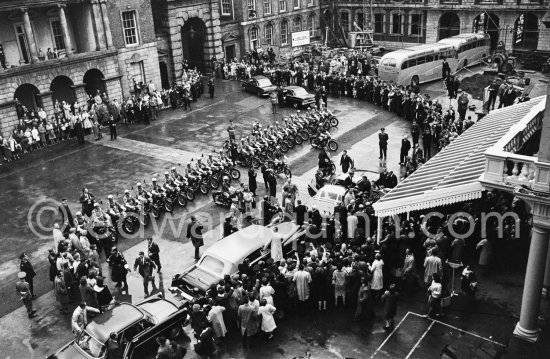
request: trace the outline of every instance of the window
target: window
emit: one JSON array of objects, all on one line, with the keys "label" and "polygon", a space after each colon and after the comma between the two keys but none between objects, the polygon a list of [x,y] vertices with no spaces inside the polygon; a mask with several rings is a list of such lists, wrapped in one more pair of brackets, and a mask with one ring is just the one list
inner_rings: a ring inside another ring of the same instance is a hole
[{"label": "window", "polygon": [[256,5],[255,0],[247,0],[247,4],[249,12],[250,11],[252,11],[256,9]]},{"label": "window", "polygon": [[288,22],[285,20],[284,19],[281,23],[281,45],[285,45],[288,44]]},{"label": "window", "polygon": [[224,267],[224,263],[218,259],[208,255],[206,255],[201,262],[200,265],[202,267],[213,273],[221,275],[223,271]]},{"label": "window", "polygon": [[307,6],[313,6],[314,4],[314,0],[307,0]]},{"label": "window", "polygon": [[273,45],[273,41],[272,36],[273,38],[273,25],[270,23],[269,23],[265,26],[264,30],[264,34],[265,42],[267,45]]},{"label": "window", "polygon": [[229,17],[232,13],[232,6],[231,1],[233,0],[221,0],[222,16],[227,15],[225,16],[229,15]]},{"label": "window", "polygon": [[310,37],[315,37],[315,16],[314,14],[310,14],[307,18],[307,29],[308,29],[310,33]]},{"label": "window", "polygon": [[135,11],[126,11],[122,12],[122,21],[124,37],[126,45],[133,45],[138,44],[138,39],[136,23],[136,16]]},{"label": "window", "polygon": [[384,31],[384,14],[382,13],[375,13],[374,16],[374,23],[375,21],[374,28],[374,32],[377,33],[383,33]]},{"label": "window", "polygon": [[286,12],[287,10],[287,0],[279,0],[279,12]]},{"label": "window", "polygon": [[350,16],[349,12],[344,11],[340,13],[341,24],[342,28],[345,32],[349,32],[350,26]]},{"label": "window", "polygon": [[272,7],[271,0],[264,0],[264,14],[267,15],[271,14],[272,12]]},{"label": "window", "polygon": [[55,46],[58,50],[65,49],[65,45],[64,41],[62,28],[59,20],[52,20],[51,23],[51,27]]},{"label": "window", "polygon": [[357,12],[356,15],[356,19],[355,21],[358,27],[362,29],[366,28],[365,27],[364,20],[364,14],[361,12]]},{"label": "window", "polygon": [[394,34],[401,34],[402,19],[402,15],[400,14],[394,14],[396,13],[392,14],[392,20],[391,33]]},{"label": "window", "polygon": [[293,32],[298,32],[302,30],[302,21],[301,17],[296,17],[293,22]]},{"label": "window", "polygon": [[426,58],[424,57],[420,57],[416,59],[417,63],[417,65],[421,65],[425,63],[426,63]]},{"label": "window", "polygon": [[259,41],[258,40],[258,28],[254,27],[250,30],[250,45],[252,49],[256,49],[258,46]]},{"label": "window", "polygon": [[422,15],[420,14],[411,14],[410,21],[410,29],[409,31],[410,35],[418,36],[422,36]]},{"label": "window", "polygon": [[293,8],[295,9],[299,9],[301,4],[300,5],[300,0],[293,0]]}]

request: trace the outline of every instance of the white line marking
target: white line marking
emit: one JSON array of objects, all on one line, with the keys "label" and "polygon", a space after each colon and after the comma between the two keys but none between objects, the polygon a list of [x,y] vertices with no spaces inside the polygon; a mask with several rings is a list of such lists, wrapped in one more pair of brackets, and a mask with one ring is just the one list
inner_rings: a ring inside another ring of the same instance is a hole
[{"label": "white line marking", "polygon": [[400,326],[411,312],[407,312],[400,322],[394,328],[392,331],[380,345],[372,355],[370,358],[371,359],[375,358],[374,357],[382,348],[394,333]]},{"label": "white line marking", "polygon": [[[431,319],[432,321],[437,323],[448,327],[453,329],[473,336],[486,341],[499,345],[503,347],[507,346],[503,344],[498,342],[481,336],[472,332],[467,331],[456,327],[446,323],[439,321],[440,320]],[[424,317],[424,315],[412,312],[410,312],[408,313],[415,315],[419,317]]]},{"label": "white line marking", "polygon": [[434,324],[435,322],[432,318],[432,322],[424,332],[420,338],[415,344],[408,354],[405,359],[409,359],[410,357],[416,349],[420,344],[420,342],[421,342],[432,327]]}]

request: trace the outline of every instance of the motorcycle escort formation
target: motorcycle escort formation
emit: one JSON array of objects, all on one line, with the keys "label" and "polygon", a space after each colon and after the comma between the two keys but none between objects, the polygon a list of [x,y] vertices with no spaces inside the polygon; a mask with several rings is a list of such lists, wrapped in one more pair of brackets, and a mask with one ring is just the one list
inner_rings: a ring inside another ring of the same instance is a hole
[{"label": "motorcycle escort formation", "polygon": [[338,150],[338,144],[331,137],[328,131],[339,124],[338,119],[326,108],[319,110],[310,107],[304,114],[299,111],[288,118],[283,118],[283,126],[278,123],[265,129],[256,121],[252,126],[252,134],[241,139],[239,143],[227,141],[215,158],[213,152],[187,163],[181,175],[174,166],[169,172],[164,172],[164,177],[161,181],[159,174],[155,174],[148,186],[145,181],[137,183],[134,196],[127,188],[122,197],[122,204],[117,202],[113,196],[108,195],[107,211],[99,213],[93,221],[92,229],[97,239],[106,240],[117,243],[121,230],[128,234],[133,234],[142,226],[146,227],[150,221],[150,216],[156,219],[163,213],[171,213],[177,205],[185,208],[188,202],[195,200],[197,194],[207,195],[213,189],[212,198],[217,205],[230,207],[233,199],[243,200],[243,190],[231,187],[230,181],[240,179],[241,173],[237,166],[258,168],[262,165],[278,174],[283,174],[288,178],[293,177],[284,154],[292,148],[309,140],[313,147],[334,151]]}]

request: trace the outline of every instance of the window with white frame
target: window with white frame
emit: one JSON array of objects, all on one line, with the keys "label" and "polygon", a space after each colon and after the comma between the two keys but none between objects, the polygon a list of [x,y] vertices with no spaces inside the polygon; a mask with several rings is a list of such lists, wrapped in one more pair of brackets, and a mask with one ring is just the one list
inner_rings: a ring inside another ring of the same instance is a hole
[{"label": "window with white frame", "polygon": [[256,8],[256,0],[247,0],[247,4],[248,8],[249,11],[257,9]]},{"label": "window with white frame", "polygon": [[279,0],[279,12],[286,12],[287,10],[287,0]]},{"label": "window with white frame", "polygon": [[293,0],[293,8],[295,9],[299,9],[301,4],[300,5],[300,0]]},{"label": "window with white frame", "polygon": [[270,0],[264,0],[264,14],[266,15],[270,15],[272,12],[272,1]]},{"label": "window with white frame", "polygon": [[302,18],[298,16],[293,21],[293,32],[297,32],[302,31]]},{"label": "window with white frame", "polygon": [[126,45],[134,45],[138,44],[138,36],[137,29],[136,14],[134,10],[129,11],[122,11],[122,21],[124,37]]},{"label": "window with white frame", "polygon": [[409,34],[415,36],[422,36],[423,30],[423,23],[422,14],[416,13],[412,13],[410,16],[410,23]]},{"label": "window with white frame", "polygon": [[310,14],[307,18],[307,29],[309,30],[310,36],[311,37],[315,37],[315,16],[314,14]]},{"label": "window with white frame", "polygon": [[281,45],[287,45],[288,43],[288,22],[285,20],[283,20],[280,25],[281,39]]},{"label": "window with white frame", "polygon": [[221,0],[221,12],[222,16],[231,16],[232,14],[232,0]]},{"label": "window with white frame", "polygon": [[265,43],[268,45],[273,45],[273,26],[271,23],[267,23],[264,29],[264,33]]},{"label": "window with white frame", "polygon": [[251,49],[255,49],[258,48],[259,42],[259,32],[257,27],[252,27],[254,28],[251,28],[249,33],[250,37],[250,41]]},{"label": "window with white frame", "polygon": [[398,13],[393,13],[391,16],[391,33],[394,34],[402,34],[403,16],[402,14]]},{"label": "window with white frame", "polygon": [[55,48],[58,50],[65,49],[65,45],[64,40],[63,33],[61,25],[60,20],[56,19],[57,20],[51,20],[51,27]]}]

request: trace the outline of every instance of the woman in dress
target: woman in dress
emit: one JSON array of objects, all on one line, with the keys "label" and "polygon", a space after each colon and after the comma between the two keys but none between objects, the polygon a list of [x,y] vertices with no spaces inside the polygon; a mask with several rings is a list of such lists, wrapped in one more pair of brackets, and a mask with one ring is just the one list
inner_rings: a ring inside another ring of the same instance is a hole
[{"label": "woman in dress", "polygon": [[383,288],[383,269],[384,263],[380,254],[377,253],[373,262],[371,266],[372,273],[373,275],[371,284],[371,288],[373,292],[375,298],[380,298],[380,293]]},{"label": "woman in dress", "polygon": [[260,301],[264,300],[265,299],[269,304],[274,305],[273,295],[275,294],[275,290],[273,288],[270,284],[267,277],[266,279],[265,276],[262,280],[262,285],[259,290],[259,297]]},{"label": "woman in dress", "polygon": [[102,277],[98,277],[96,283],[93,288],[96,293],[96,295],[100,311],[104,312],[105,310],[109,305],[113,299],[113,297],[109,289],[104,283],[104,278]]},{"label": "woman in dress", "polygon": [[37,149],[42,147],[40,143],[40,136],[38,131],[37,126],[33,126],[31,133],[33,138],[33,142],[35,146],[36,150]]},{"label": "woman in dress", "polygon": [[43,121],[39,121],[37,129],[39,134],[39,139],[42,147],[48,146],[47,145],[46,136],[46,132],[47,132],[45,127]]},{"label": "woman in dress", "polygon": [[396,313],[398,293],[396,292],[396,288],[394,284],[391,284],[388,290],[383,294],[382,298],[384,305],[384,318],[386,322],[384,329],[388,331],[393,329],[394,323],[394,317]]},{"label": "woman in dress", "polygon": [[60,305],[60,309],[61,313],[65,314],[69,313],[68,307],[68,303],[70,302],[69,292],[61,271],[56,274],[54,281],[54,288],[56,299]]},{"label": "woman in dress", "polygon": [[373,313],[370,288],[370,282],[368,277],[362,277],[361,281],[361,287],[359,288],[357,305],[353,320],[355,321],[359,321],[363,319],[369,319],[373,317]]},{"label": "woman in dress", "polygon": [[46,129],[47,133],[47,139],[51,145],[56,143],[56,137],[54,132],[54,128],[52,122],[52,120],[48,121],[47,121],[45,129]]},{"label": "woman in dress", "polygon": [[276,326],[273,314],[276,312],[276,308],[265,299],[260,299],[260,307],[258,311],[259,316],[261,316],[261,330],[268,334],[268,339],[273,339],[273,332],[277,326]]},{"label": "woman in dress", "polygon": [[[112,281],[117,283],[114,287],[121,287],[121,292],[126,290],[127,293],[128,287],[127,283],[126,278],[128,272],[128,268],[127,263],[122,253],[118,251],[117,247],[112,247],[111,254],[107,260],[112,268],[111,273],[111,277]],[[124,284],[124,286],[121,285]]]}]

